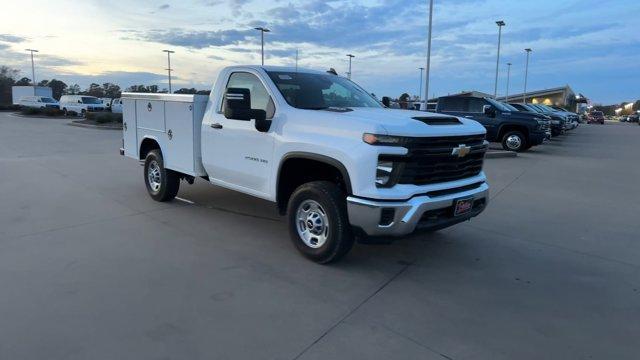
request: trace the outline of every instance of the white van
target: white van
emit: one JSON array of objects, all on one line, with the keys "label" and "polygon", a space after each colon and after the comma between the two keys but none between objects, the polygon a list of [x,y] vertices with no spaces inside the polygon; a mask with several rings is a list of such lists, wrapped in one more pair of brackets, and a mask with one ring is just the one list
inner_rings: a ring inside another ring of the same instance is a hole
[{"label": "white van", "polygon": [[73,113],[84,116],[85,112],[98,112],[105,111],[106,107],[103,103],[101,99],[92,96],[80,95],[63,95],[60,100],[59,105],[60,109],[64,111],[66,115]]},{"label": "white van", "polygon": [[110,98],[100,98],[100,99],[107,109],[111,107],[111,105],[112,99]]},{"label": "white van", "polygon": [[48,108],[59,109],[59,105],[57,101],[51,97],[37,96],[28,96],[22,97],[19,101],[19,105],[23,107],[42,109]]},{"label": "white van", "polygon": [[120,98],[116,98],[115,100],[114,98],[111,104],[111,111],[114,113],[123,113],[123,108],[122,99]]}]

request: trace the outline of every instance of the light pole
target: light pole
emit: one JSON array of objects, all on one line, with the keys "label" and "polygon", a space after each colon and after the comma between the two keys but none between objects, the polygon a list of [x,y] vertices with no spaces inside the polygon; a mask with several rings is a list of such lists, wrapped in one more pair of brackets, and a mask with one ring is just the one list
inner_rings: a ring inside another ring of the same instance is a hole
[{"label": "light pole", "polygon": [[34,57],[34,53],[40,52],[38,50],[32,49],[26,49],[26,51],[29,51],[31,56],[32,69],[32,73],[33,93],[34,97],[36,94],[36,83],[35,74]]},{"label": "light pole", "polygon": [[429,12],[428,31],[428,35],[427,58],[426,68],[425,91],[425,101],[424,110],[427,111],[427,104],[429,91],[430,71],[431,43],[432,45],[432,30],[433,8],[433,0],[430,0],[429,5]]},{"label": "light pole", "polygon": [[[417,69],[421,70],[420,71],[420,75],[419,96],[419,100],[421,100],[422,96],[423,77],[423,70],[424,72],[425,68],[421,67]],[[426,99],[425,100],[426,102]]]},{"label": "light pole", "polygon": [[253,29],[260,31],[261,33],[261,50],[262,66],[264,66],[264,35],[266,32],[270,32],[272,30],[262,27],[257,27]]},{"label": "light pole", "polygon": [[496,70],[495,79],[494,96],[494,100],[497,96],[498,81],[499,67],[500,57],[501,39],[502,27],[506,25],[505,21],[499,20],[501,21],[496,21],[497,26],[498,24],[499,30],[498,42],[497,59]]},{"label": "light pole", "polygon": [[528,74],[528,70],[530,54],[532,51],[532,49],[530,48],[526,48],[525,51],[527,55],[526,59],[525,78],[524,86],[523,99],[523,103],[526,103],[527,88]]},{"label": "light pole", "polygon": [[166,69],[168,72],[169,90],[170,95],[172,93],[172,89],[171,72],[172,72],[170,59],[170,55],[173,53],[175,53],[175,51],[167,50],[162,50],[162,51],[167,53],[168,64],[168,68]]},{"label": "light pole", "polygon": [[350,54],[345,55],[349,58],[349,64],[348,79],[351,79],[352,71],[352,60],[355,56],[351,54]]},{"label": "light pole", "polygon": [[507,78],[506,93],[505,102],[507,102],[508,104],[509,98],[509,94],[510,76],[510,71],[512,64],[511,62],[507,63],[508,69]]}]

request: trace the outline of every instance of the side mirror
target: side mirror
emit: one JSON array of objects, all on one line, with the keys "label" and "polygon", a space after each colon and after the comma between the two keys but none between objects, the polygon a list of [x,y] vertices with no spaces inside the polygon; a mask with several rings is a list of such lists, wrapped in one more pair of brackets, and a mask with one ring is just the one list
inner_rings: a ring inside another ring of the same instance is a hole
[{"label": "side mirror", "polygon": [[483,108],[483,114],[489,117],[494,117],[496,116],[496,112],[492,105],[484,105]]},{"label": "side mirror", "polygon": [[382,104],[387,107],[391,107],[390,106],[391,99],[389,97],[385,96],[383,97],[382,98]]},{"label": "side mirror", "polygon": [[251,97],[249,89],[237,88],[228,88],[225,93],[224,98],[224,116],[228,119],[247,121],[251,120]]},{"label": "side mirror", "polygon": [[266,111],[264,110],[251,110],[251,117],[255,119],[255,127],[257,131],[262,132],[268,132],[270,128],[272,121],[266,119]]}]

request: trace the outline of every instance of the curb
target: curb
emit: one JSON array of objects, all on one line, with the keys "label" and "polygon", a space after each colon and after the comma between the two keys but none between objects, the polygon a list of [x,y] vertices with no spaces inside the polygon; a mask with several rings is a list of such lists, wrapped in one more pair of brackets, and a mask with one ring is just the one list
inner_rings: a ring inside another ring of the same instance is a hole
[{"label": "curb", "polygon": [[97,129],[106,130],[123,130],[122,126],[103,126],[99,125],[85,124],[74,121],[71,122],[67,125],[85,128]]},{"label": "curb", "polygon": [[518,157],[518,153],[516,152],[500,150],[489,150],[485,155],[485,157],[489,159],[494,158],[511,158]]},{"label": "curb", "polygon": [[[16,117],[26,118],[30,118],[51,119],[67,119],[76,118],[78,117],[66,116],[62,116],[64,115],[58,116],[49,116],[37,114],[35,115],[25,115],[18,112],[12,112],[11,116],[12,115]],[[0,111],[1,112],[9,112],[7,111]]]}]

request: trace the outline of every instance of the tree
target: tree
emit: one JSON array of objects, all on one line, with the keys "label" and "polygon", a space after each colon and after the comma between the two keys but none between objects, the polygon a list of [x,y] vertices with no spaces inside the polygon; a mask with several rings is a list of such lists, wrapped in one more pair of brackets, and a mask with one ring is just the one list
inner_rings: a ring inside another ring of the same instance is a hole
[{"label": "tree", "polygon": [[74,84],[69,87],[68,87],[64,93],[64,94],[69,95],[77,95],[81,93],[81,89],[79,85],[78,84]]},{"label": "tree", "polygon": [[50,87],[52,90],[52,95],[54,99],[58,99],[59,100],[60,98],[65,92],[68,86],[63,82],[59,80],[53,79],[51,80],[43,80],[37,85],[39,86],[43,86]]},{"label": "tree", "polygon": [[411,96],[407,93],[404,93],[400,96],[399,101],[404,102],[405,102],[409,101],[410,97]]},{"label": "tree", "polygon": [[112,83],[103,83],[102,88],[104,93],[104,97],[111,98],[120,98],[121,96],[121,89],[119,86]]},{"label": "tree", "polygon": [[23,77],[15,83],[15,86],[27,86],[31,85],[31,79],[27,78],[28,77]]},{"label": "tree", "polygon": [[18,75],[19,71],[15,69],[10,68],[6,66],[0,66],[0,104],[8,104],[12,103],[12,88],[15,84],[15,79]]},{"label": "tree", "polygon": [[91,83],[88,89],[82,92],[81,95],[86,95],[100,98],[105,97],[104,91],[102,87],[98,84],[94,83]]},{"label": "tree", "polygon": [[197,92],[198,91],[194,88],[182,88],[174,92],[176,94],[196,94]]},{"label": "tree", "polygon": [[201,95],[205,95],[209,96],[211,92],[211,90],[200,90],[196,92],[196,94]]}]

